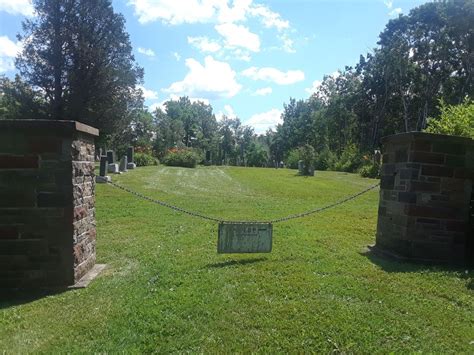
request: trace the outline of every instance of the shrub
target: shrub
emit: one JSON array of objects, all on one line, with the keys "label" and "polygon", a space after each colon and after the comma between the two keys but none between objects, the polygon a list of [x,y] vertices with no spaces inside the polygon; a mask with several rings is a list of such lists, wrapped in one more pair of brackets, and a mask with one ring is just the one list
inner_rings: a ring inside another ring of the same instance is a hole
[{"label": "shrub", "polygon": [[163,159],[163,163],[169,166],[177,166],[182,167],[195,168],[197,164],[200,160],[200,156],[194,150],[186,148],[180,149],[176,148],[169,150]]},{"label": "shrub", "polygon": [[430,118],[427,125],[426,132],[433,133],[453,135],[469,137],[474,139],[474,102],[466,100],[465,102],[459,105],[448,105],[441,99],[439,107],[441,114],[439,119]]},{"label": "shrub", "polygon": [[316,155],[315,162],[315,169],[318,170],[328,170],[334,163],[337,158],[334,153],[329,150],[330,149],[325,149],[320,153]]},{"label": "shrub", "polygon": [[151,155],[150,154],[142,153],[135,153],[134,156],[134,161],[138,167],[145,166],[159,165],[158,164],[158,160]]},{"label": "shrub", "polygon": [[[300,159],[301,160],[303,161],[304,167],[303,171],[303,175],[313,175],[314,171],[314,167],[316,156],[315,150],[311,145],[307,144],[305,144],[305,145],[299,148],[298,148]],[[312,169],[313,173],[309,173]]]},{"label": "shrub", "polygon": [[250,146],[249,150],[247,153],[247,162],[248,166],[259,167],[264,166],[266,163],[268,159],[267,153],[265,149],[260,144],[252,143]]},{"label": "shrub", "polygon": [[365,165],[360,168],[359,173],[362,177],[369,178],[380,178],[380,165],[375,163],[371,163],[366,165]]},{"label": "shrub", "polygon": [[298,167],[298,162],[300,159],[300,153],[298,149],[293,149],[289,151],[288,156],[286,160],[286,166],[291,169],[297,169]]},{"label": "shrub", "polygon": [[354,144],[350,144],[345,147],[342,153],[338,159],[333,163],[332,169],[338,171],[351,172],[355,172],[363,165],[363,160],[362,156]]},{"label": "shrub", "polygon": [[312,146],[308,145],[291,150],[290,149],[286,162],[287,167],[291,169],[298,169],[298,160],[302,160],[306,167],[308,163],[312,166],[317,170],[327,170],[330,166],[332,162],[336,159],[335,155],[327,149],[323,150],[320,154],[316,153]]}]

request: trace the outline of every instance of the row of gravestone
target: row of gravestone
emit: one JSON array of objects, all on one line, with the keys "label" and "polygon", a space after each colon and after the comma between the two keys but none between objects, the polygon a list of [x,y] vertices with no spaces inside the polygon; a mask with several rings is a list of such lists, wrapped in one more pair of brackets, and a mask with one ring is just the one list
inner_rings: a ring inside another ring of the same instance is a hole
[{"label": "row of gravestone", "polygon": [[107,173],[118,174],[123,173],[136,168],[136,165],[134,161],[134,147],[129,147],[126,154],[120,159],[119,163],[116,163],[115,151],[111,150],[107,150],[106,155],[100,155],[100,164],[99,175],[96,180],[101,183],[111,181],[110,176],[107,176]]}]

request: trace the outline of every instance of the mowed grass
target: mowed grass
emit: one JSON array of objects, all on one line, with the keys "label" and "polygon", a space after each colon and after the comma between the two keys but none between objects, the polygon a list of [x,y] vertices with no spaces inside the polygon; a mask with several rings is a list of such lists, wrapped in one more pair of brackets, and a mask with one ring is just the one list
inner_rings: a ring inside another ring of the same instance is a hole
[{"label": "mowed grass", "polygon": [[[409,264],[383,259],[366,253],[366,246],[375,242],[378,190],[374,190],[348,203],[312,216],[274,225],[274,241],[272,254],[220,255],[216,253],[217,225],[163,208],[107,185],[97,185],[97,261],[109,266],[88,288],[54,294],[17,294],[0,302],[0,352],[109,352],[212,352],[342,352],[373,353],[401,352],[474,353],[474,291],[472,270]],[[186,169],[159,166],[142,168],[112,178],[116,182],[150,196],[199,212],[224,219],[271,219],[327,204],[360,191],[377,182],[350,174],[318,171],[315,177],[298,177],[293,170],[213,167]]]}]

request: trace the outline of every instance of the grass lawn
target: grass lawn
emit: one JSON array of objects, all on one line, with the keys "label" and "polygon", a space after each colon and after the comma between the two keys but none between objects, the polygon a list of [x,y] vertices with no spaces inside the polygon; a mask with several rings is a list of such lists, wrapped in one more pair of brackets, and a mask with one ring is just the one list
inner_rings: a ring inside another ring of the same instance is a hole
[{"label": "grass lawn", "polygon": [[[374,243],[379,190],[374,190],[348,203],[312,216],[274,225],[274,241],[272,254],[220,255],[216,253],[217,225],[154,205],[107,185],[98,185],[96,207],[98,235],[98,262],[108,264],[108,269],[86,289],[53,294],[17,294],[14,301],[11,294],[0,301],[0,352],[166,352],[364,352],[474,352],[474,272],[461,269],[405,264],[372,256],[364,252],[367,245]],[[279,169],[200,167],[196,169],[161,167],[140,168],[112,179],[117,182],[153,197],[213,216],[234,220],[270,219],[324,205],[361,190],[377,182],[351,174],[320,171],[312,178],[297,177],[293,170]]]}]

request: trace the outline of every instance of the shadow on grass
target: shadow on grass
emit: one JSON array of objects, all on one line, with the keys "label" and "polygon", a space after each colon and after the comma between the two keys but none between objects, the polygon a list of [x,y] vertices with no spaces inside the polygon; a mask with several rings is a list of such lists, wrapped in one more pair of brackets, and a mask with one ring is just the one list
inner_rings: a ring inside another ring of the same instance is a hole
[{"label": "shadow on grass", "polygon": [[259,257],[261,258],[256,258],[237,260],[230,260],[223,262],[215,263],[206,265],[207,268],[220,268],[237,265],[243,265],[256,263],[264,261],[268,260],[267,259],[266,257]]},{"label": "shadow on grass", "polygon": [[14,306],[26,304],[46,297],[60,294],[72,290],[67,288],[55,288],[53,289],[0,289],[0,310],[3,309],[9,308]]},{"label": "shadow on grass", "polygon": [[450,265],[425,261],[427,262],[417,261],[410,261],[399,259],[389,255],[383,255],[373,249],[369,249],[359,253],[366,257],[374,264],[378,265],[383,270],[390,273],[394,272],[398,273],[425,272],[451,272],[454,276],[465,280],[467,289],[474,291],[473,265]]}]

